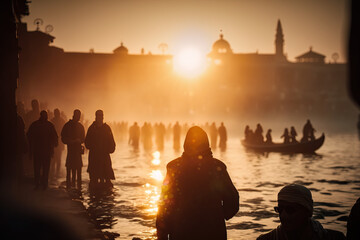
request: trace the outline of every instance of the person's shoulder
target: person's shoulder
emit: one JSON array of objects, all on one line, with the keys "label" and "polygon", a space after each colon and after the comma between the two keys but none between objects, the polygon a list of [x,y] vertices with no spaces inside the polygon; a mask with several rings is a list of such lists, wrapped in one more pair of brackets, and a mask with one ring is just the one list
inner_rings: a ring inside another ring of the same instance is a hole
[{"label": "person's shoulder", "polygon": [[216,167],[219,167],[225,170],[226,170],[227,166],[226,168],[225,162],[224,164],[221,160],[214,158],[211,159],[211,160]]},{"label": "person's shoulder", "polygon": [[47,124],[50,126],[55,126],[53,122],[51,121],[46,121],[46,125]]},{"label": "person's shoulder", "polygon": [[111,127],[106,123],[103,123],[103,127],[106,129],[111,131]]},{"label": "person's shoulder", "polygon": [[38,124],[38,120],[35,120],[37,121],[32,122],[29,127],[29,130],[35,128]]},{"label": "person's shoulder", "polygon": [[167,169],[173,169],[178,167],[181,163],[181,157],[180,157],[178,158],[177,158],[171,161],[167,164]]},{"label": "person's shoulder", "polygon": [[84,128],[83,124],[81,122],[77,121],[76,124],[79,128],[80,127]]},{"label": "person's shoulder", "polygon": [[263,234],[262,234],[256,239],[259,240],[271,240],[276,239],[276,229],[271,230],[270,232]]},{"label": "person's shoulder", "polygon": [[94,128],[95,128],[95,122],[94,122],[89,126],[88,130],[90,130]]}]

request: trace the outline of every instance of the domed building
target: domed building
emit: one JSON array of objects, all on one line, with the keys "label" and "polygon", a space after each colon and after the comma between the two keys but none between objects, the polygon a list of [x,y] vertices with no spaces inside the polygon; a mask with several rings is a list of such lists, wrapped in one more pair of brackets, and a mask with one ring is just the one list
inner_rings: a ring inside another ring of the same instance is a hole
[{"label": "domed building", "polygon": [[208,55],[210,57],[215,57],[215,56],[231,54],[233,53],[230,46],[230,43],[224,39],[224,36],[221,32],[220,35],[220,39],[213,43],[211,51]]},{"label": "domed building", "polygon": [[113,49],[114,54],[123,55],[128,55],[128,50],[123,44],[123,42],[121,42],[121,45],[117,48],[114,50]]},{"label": "domed building", "polygon": [[225,40],[223,35],[221,32],[220,37],[220,39],[214,42],[214,44],[212,46],[212,52],[210,53],[211,55],[220,54],[231,54],[233,53],[231,48],[229,42]]},{"label": "domed building", "polygon": [[216,65],[224,65],[224,64],[237,66],[250,64],[255,65],[272,65],[277,63],[281,63],[288,62],[286,55],[284,53],[284,36],[280,20],[278,20],[277,25],[275,39],[275,53],[259,53],[258,51],[254,52],[246,53],[234,53],[228,41],[224,39],[222,32],[220,34],[220,39],[219,39],[213,43],[211,52],[207,55],[212,61]]}]

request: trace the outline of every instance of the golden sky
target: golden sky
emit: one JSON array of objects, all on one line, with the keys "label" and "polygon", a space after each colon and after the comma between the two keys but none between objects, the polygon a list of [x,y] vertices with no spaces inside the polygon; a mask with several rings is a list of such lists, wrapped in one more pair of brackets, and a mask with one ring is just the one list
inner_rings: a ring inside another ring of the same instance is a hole
[{"label": "golden sky", "polygon": [[339,53],[341,62],[346,61],[348,21],[349,13],[348,9],[349,1],[345,0],[33,0],[30,4],[30,15],[22,20],[28,23],[28,30],[35,30],[34,18],[42,18],[44,22],[40,29],[44,30],[46,25],[50,24],[55,28],[50,34],[56,37],[53,45],[60,47],[67,51],[75,51],[86,52],[93,48],[95,52],[111,52],[123,42],[131,54],[138,54],[142,48],[155,54],[162,53],[158,47],[160,43],[166,43],[169,47],[167,53],[174,54],[179,48],[189,45],[197,48],[202,52],[209,52],[213,42],[219,38],[221,28],[225,39],[229,41],[234,52],[239,53],[257,52],[262,53],[273,53],[276,25],[278,18],[282,23],[285,40],[285,46],[284,50],[289,60],[293,61],[295,57],[307,51],[311,45],[313,50],[327,56],[326,61],[332,60],[331,55],[335,52]]}]

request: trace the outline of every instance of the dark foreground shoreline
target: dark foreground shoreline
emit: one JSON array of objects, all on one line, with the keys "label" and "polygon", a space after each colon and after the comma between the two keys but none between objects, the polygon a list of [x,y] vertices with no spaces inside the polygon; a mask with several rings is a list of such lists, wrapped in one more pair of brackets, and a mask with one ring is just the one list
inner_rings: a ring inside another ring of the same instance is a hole
[{"label": "dark foreground shoreline", "polygon": [[45,190],[34,190],[34,186],[31,179],[25,179],[18,184],[16,188],[11,191],[2,192],[0,196],[0,208],[2,236],[13,239],[87,239],[92,240],[99,239],[114,239],[118,236],[97,229],[94,223],[87,212],[85,207],[82,201],[74,196],[74,192],[68,191],[61,186],[51,185]]}]

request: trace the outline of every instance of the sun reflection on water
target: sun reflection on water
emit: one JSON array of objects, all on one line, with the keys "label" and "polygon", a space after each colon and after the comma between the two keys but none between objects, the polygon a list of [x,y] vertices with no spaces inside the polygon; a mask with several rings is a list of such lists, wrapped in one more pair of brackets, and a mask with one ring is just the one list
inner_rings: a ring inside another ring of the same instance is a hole
[{"label": "sun reflection on water", "polygon": [[[149,177],[155,181],[150,180],[150,182],[149,182],[144,185],[143,184],[145,195],[146,193],[146,208],[145,210],[148,215],[152,216],[156,216],[158,209],[158,202],[160,198],[160,194],[161,184],[164,178],[163,174],[162,173],[159,169],[152,169],[151,171],[150,169]],[[153,158],[151,162],[152,164],[155,168],[159,168],[159,166],[161,162],[160,157],[161,155],[159,151],[155,151],[152,155]]]},{"label": "sun reflection on water", "polygon": [[158,181],[162,181],[164,178],[164,177],[160,170],[152,170],[152,172],[150,174],[151,178],[152,178]]},{"label": "sun reflection on water", "polygon": [[155,165],[159,165],[161,161],[160,160],[160,153],[159,151],[155,151],[152,155],[153,157],[152,164]]}]

